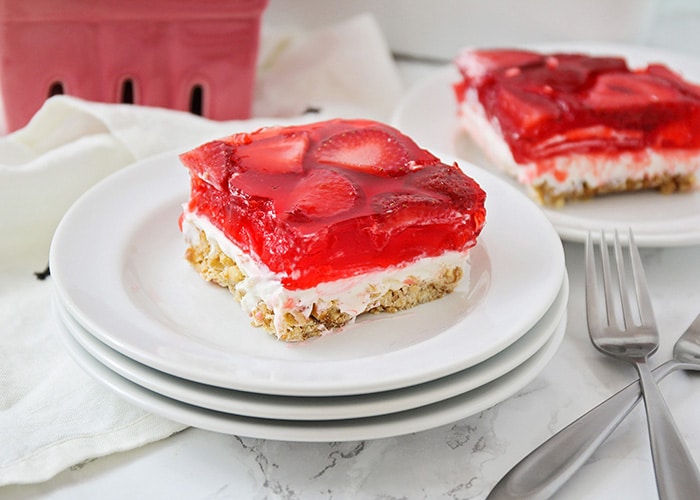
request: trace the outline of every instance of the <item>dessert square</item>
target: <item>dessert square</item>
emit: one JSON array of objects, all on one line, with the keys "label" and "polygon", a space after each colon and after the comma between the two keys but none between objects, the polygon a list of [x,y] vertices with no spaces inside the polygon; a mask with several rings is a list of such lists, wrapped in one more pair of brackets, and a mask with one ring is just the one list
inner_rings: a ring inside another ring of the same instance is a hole
[{"label": "dessert square", "polygon": [[491,161],[529,188],[533,197],[545,205],[558,206],[570,200],[585,199],[608,193],[653,189],[668,193],[693,189],[700,161],[700,87],[686,81],[678,74],[660,63],[633,70],[622,57],[607,57],[573,53],[542,54],[530,51],[502,49],[482,50],[465,49],[456,57],[455,63],[463,78],[454,85],[460,123]]},{"label": "dessert square", "polygon": [[300,341],[343,327],[365,312],[397,311],[434,300],[454,290],[468,266],[468,251],[474,246],[485,222],[485,192],[455,164],[446,164],[394,128],[375,121],[338,119],[303,125],[265,128],[249,133],[240,133],[206,143],[180,156],[191,175],[190,199],[185,205],[179,222],[187,245],[186,258],[204,278],[230,290],[256,326],[261,326],[283,341]]}]

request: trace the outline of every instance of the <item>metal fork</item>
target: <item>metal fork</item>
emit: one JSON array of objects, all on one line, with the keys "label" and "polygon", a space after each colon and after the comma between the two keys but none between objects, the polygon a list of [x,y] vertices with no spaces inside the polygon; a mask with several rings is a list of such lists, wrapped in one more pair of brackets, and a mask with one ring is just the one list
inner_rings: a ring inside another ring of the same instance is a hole
[{"label": "metal fork", "polygon": [[[700,474],[682,438],[660,391],[651,374],[647,363],[648,357],[658,349],[659,337],[642,263],[631,229],[629,235],[629,261],[632,271],[632,283],[628,279],[618,231],[614,235],[614,255],[616,283],[614,279],[606,236],[602,231],[600,239],[600,260],[602,265],[603,287],[604,292],[602,302],[600,296],[593,240],[589,231],[585,249],[586,303],[588,327],[591,340],[597,349],[606,354],[631,363],[636,367],[645,403],[650,441],[658,492],[661,499],[679,499],[700,498]],[[621,312],[622,324],[618,321]]]}]

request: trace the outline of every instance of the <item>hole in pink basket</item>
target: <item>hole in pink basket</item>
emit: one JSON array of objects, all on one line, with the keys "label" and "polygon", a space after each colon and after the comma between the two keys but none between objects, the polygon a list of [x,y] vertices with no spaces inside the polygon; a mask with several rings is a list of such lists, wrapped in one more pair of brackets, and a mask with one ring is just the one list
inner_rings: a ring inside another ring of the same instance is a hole
[{"label": "hole in pink basket", "polygon": [[201,116],[203,115],[204,90],[202,85],[196,85],[191,89],[190,100],[190,104],[189,108],[191,113]]},{"label": "hole in pink basket", "polygon": [[51,84],[48,91],[48,97],[51,97],[56,95],[60,95],[64,94],[64,90],[63,85],[60,81],[56,81]]},{"label": "hole in pink basket", "polygon": [[120,102],[127,104],[134,104],[135,100],[134,84],[131,79],[127,79],[122,82],[121,91]]}]

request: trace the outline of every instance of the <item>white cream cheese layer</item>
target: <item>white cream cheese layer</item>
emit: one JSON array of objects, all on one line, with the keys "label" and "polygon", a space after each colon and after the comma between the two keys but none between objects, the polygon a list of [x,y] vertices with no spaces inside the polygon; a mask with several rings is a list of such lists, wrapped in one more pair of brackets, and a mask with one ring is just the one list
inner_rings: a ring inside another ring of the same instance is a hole
[{"label": "white cream cheese layer", "polygon": [[255,257],[245,253],[208,220],[195,214],[185,211],[182,222],[182,232],[187,243],[194,245],[198,243],[201,230],[205,233],[212,247],[212,252],[221,251],[232,259],[246,277],[236,285],[236,290],[241,298],[241,306],[247,314],[252,315],[261,301],[274,311],[275,328],[281,329],[286,314],[302,315],[308,319],[314,307],[320,312],[335,304],[344,313],[354,317],[371,307],[373,301],[391,290],[396,290],[414,281],[433,280],[440,276],[444,270],[459,267],[464,268],[463,280],[468,279],[469,271],[468,252],[448,252],[438,257],[425,258],[402,267],[396,267],[330,282],[321,283],[310,289],[288,290],[281,283],[282,275],[272,271]]},{"label": "white cream cheese layer", "polygon": [[700,151],[668,150],[660,151],[649,148],[643,150],[618,153],[613,155],[599,154],[567,154],[546,159],[537,163],[533,162],[520,164],[515,161],[508,145],[503,138],[498,122],[489,122],[482,106],[478,101],[475,90],[470,89],[460,106],[459,113],[460,123],[488,158],[492,162],[526,186],[549,185],[553,194],[564,193],[583,190],[584,185],[593,189],[606,185],[622,185],[628,180],[636,181],[662,175],[688,175],[698,171],[700,167]]}]

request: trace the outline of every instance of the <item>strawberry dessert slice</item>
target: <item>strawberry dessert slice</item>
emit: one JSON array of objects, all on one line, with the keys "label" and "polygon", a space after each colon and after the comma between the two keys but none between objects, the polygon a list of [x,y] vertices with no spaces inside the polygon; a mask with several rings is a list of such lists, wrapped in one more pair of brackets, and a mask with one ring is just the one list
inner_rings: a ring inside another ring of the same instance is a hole
[{"label": "strawberry dessert slice", "polygon": [[463,78],[454,84],[460,123],[492,161],[528,187],[537,200],[547,205],[561,205],[567,200],[589,198],[599,194],[650,189],[671,192],[688,190],[694,186],[696,173],[700,165],[700,89],[664,66],[657,63],[641,69],[630,69],[623,58],[566,53],[543,54],[519,50],[468,50],[461,52],[454,61]]},{"label": "strawberry dessert slice", "polygon": [[185,256],[203,277],[231,290],[256,326],[262,326],[282,340],[299,341],[345,325],[367,311],[396,311],[438,298],[452,291],[466,272],[468,255],[485,223],[485,194],[476,182],[454,165],[447,165],[394,128],[374,121],[341,119],[296,126],[264,128],[250,133],[241,133],[206,143],[181,155],[181,162],[190,170],[191,188],[180,222],[188,248]]}]

